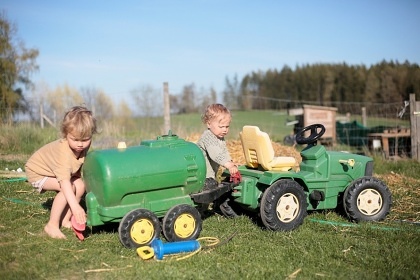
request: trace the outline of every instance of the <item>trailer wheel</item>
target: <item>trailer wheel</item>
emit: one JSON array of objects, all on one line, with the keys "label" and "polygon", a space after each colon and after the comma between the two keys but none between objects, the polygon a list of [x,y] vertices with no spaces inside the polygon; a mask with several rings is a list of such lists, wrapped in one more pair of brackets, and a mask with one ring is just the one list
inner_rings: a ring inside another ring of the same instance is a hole
[{"label": "trailer wheel", "polygon": [[200,214],[198,210],[190,205],[183,204],[181,205],[177,205],[171,208],[165,215],[162,222],[163,232],[167,240],[171,242],[176,241],[191,240],[196,239],[199,235],[201,231],[202,227],[202,222]]},{"label": "trailer wheel", "polygon": [[391,193],[385,183],[373,177],[363,177],[354,181],[346,190],[343,197],[344,209],[350,220],[358,222],[359,221],[379,221],[384,219],[388,214],[392,205],[392,198]]},{"label": "trailer wheel", "polygon": [[302,187],[297,182],[287,179],[285,180],[279,180],[269,187],[264,193],[261,200],[260,213],[263,224],[269,229],[275,231],[289,231],[294,229],[301,225],[307,214],[307,200],[306,195]]},{"label": "trailer wheel", "polygon": [[146,209],[135,209],[126,214],[120,222],[118,230],[120,241],[125,247],[130,248],[137,248],[141,246],[149,245],[152,241],[154,239],[159,237],[161,230],[159,221],[156,215],[152,212]]}]

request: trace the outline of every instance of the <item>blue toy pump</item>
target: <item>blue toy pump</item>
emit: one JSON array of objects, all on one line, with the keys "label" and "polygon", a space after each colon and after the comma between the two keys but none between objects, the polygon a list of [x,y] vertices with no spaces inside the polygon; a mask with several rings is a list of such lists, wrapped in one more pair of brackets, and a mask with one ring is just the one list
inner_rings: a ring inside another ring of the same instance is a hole
[{"label": "blue toy pump", "polygon": [[172,242],[163,243],[160,239],[154,239],[149,246],[144,246],[137,248],[137,252],[140,257],[144,259],[151,259],[154,255],[157,260],[163,260],[164,255],[181,253],[186,252],[191,252],[200,249],[200,243],[196,240],[192,240]]}]

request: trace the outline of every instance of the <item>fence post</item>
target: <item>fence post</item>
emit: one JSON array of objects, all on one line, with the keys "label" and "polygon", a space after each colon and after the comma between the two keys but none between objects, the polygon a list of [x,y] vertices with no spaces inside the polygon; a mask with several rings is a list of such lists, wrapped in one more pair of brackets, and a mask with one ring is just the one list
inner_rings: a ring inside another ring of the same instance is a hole
[{"label": "fence post", "polygon": [[416,102],[415,95],[416,94],[410,94],[410,109],[411,139],[411,150],[412,158],[418,161],[420,161],[420,153],[419,149],[420,145],[420,101]]},{"label": "fence post", "polygon": [[166,82],[163,83],[164,91],[163,89],[164,93],[164,133],[167,133],[170,129],[171,126],[170,121],[170,111],[169,96],[168,83]]},{"label": "fence post", "polygon": [[40,104],[40,125],[42,129],[44,128],[44,124],[43,111],[43,106],[44,105]]},{"label": "fence post", "polygon": [[362,123],[365,128],[367,125],[367,120],[366,111],[366,107],[362,107],[361,110],[362,108]]},{"label": "fence post", "polygon": [[56,112],[54,109],[54,122],[49,119],[43,112],[43,106],[41,103],[40,108],[40,122],[41,128],[44,128],[44,120],[48,122],[51,126],[55,127],[56,119]]}]

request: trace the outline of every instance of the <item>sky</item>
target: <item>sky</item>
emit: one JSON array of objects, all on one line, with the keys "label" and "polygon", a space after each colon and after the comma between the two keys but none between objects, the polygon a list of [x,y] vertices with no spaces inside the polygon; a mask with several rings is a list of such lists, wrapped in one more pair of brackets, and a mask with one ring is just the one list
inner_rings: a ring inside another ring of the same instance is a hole
[{"label": "sky", "polygon": [[164,81],[168,83],[170,93],[179,94],[185,86],[193,84],[199,89],[209,90],[212,86],[219,94],[225,87],[226,78],[232,81],[236,75],[240,81],[245,74],[272,69],[318,63],[343,63],[369,66],[385,60],[420,64],[420,0],[303,0],[299,1],[265,0],[128,0],[121,1],[93,0],[58,1],[54,0],[2,0],[0,7],[5,13],[7,19],[17,26],[17,35],[25,44],[26,48],[37,48],[40,53],[36,61],[41,69],[30,77],[36,85],[45,84],[52,89],[66,84],[77,89],[86,88],[100,89],[115,100],[128,99],[132,90],[148,86],[162,90]]}]

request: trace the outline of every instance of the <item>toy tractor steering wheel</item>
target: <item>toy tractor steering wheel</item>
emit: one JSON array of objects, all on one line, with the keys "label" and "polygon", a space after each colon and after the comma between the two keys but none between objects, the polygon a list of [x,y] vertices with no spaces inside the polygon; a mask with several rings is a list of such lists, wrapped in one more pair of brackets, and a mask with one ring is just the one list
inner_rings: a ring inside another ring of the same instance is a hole
[{"label": "toy tractor steering wheel", "polygon": [[[300,131],[296,133],[296,143],[301,144],[308,144],[310,145],[315,143],[325,132],[325,127],[321,124],[313,124],[304,128]],[[305,132],[311,130],[311,134],[307,137],[304,136]],[[322,129],[319,132],[318,129]]]}]

